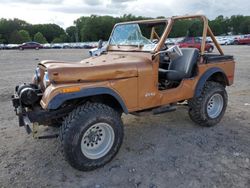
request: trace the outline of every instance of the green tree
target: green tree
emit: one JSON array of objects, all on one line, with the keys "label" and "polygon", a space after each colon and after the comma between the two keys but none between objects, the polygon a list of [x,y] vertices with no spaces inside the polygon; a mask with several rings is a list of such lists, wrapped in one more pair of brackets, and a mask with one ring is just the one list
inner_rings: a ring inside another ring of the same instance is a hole
[{"label": "green tree", "polygon": [[170,37],[181,37],[186,36],[191,34],[188,33],[188,29],[190,26],[191,25],[189,20],[177,20],[174,24],[170,34]]},{"label": "green tree", "polygon": [[62,42],[68,42],[69,41],[68,36],[69,35],[63,34],[62,34],[58,37],[60,38]]},{"label": "green tree", "polygon": [[231,31],[229,23],[229,20],[230,22],[229,18],[225,17],[225,19],[223,15],[221,15],[217,17],[213,20],[209,21],[209,24],[215,35],[226,35]]},{"label": "green tree", "polygon": [[37,32],[34,36],[34,41],[42,44],[48,43],[46,39],[41,32]]},{"label": "green tree", "polygon": [[22,20],[16,19],[18,18],[12,19],[6,19],[2,18],[1,20],[0,18],[0,34],[2,34],[2,38],[4,39],[6,43],[10,43],[14,41],[10,41],[11,36],[12,34],[12,40],[13,38],[12,32],[17,31],[22,29],[27,26],[31,24],[29,24],[26,22]]},{"label": "green tree", "polygon": [[[65,30],[59,26],[55,24],[37,24],[33,25],[26,22],[22,20],[16,19],[0,19],[0,42],[9,43],[20,43],[28,41],[32,38],[39,32],[43,35],[48,42],[56,41],[65,42],[92,41],[98,41],[99,39],[108,40],[110,34],[114,25],[119,22],[140,20],[143,19],[149,19],[148,17],[136,16],[129,14],[125,14],[121,17],[101,16],[93,15],[89,16],[85,16],[81,17],[74,21],[74,26],[69,27]],[[213,31],[215,35],[219,35],[231,33],[236,34],[245,34],[250,33],[250,16],[234,15],[229,18],[221,15],[212,20],[209,21],[210,26]],[[194,36],[201,35],[202,25],[196,21],[185,20],[176,21],[169,37],[191,36],[192,35]],[[142,31],[146,36],[150,35],[149,27],[143,26]],[[164,26],[157,28],[157,33],[162,33]],[[46,42],[40,38],[43,38],[39,36],[39,41]],[[163,18],[162,16],[157,18]]]},{"label": "green tree", "polygon": [[250,32],[250,16],[248,17],[246,17],[244,21],[243,21],[239,27],[240,33],[245,34],[249,34]]},{"label": "green tree", "polygon": [[126,14],[120,17],[102,16],[92,15],[88,17],[85,16],[81,17],[74,22],[76,26],[76,36],[79,36],[81,41],[98,41],[99,39],[108,40],[109,37],[111,32],[114,25],[119,22],[130,21],[145,19],[150,19],[146,17],[137,16],[134,16],[130,14]]},{"label": "green tree", "polygon": [[110,16],[100,16],[92,15],[89,17],[82,17],[75,21],[78,34],[79,34],[81,41],[97,41],[100,39],[106,40],[108,39],[113,27],[115,23],[119,22],[119,18],[115,18]]},{"label": "green tree", "polygon": [[53,39],[52,43],[62,43],[63,42],[61,38],[59,37],[57,37]]},{"label": "green tree", "polygon": [[217,21],[214,20],[209,23],[210,27],[214,34],[215,35],[219,35],[223,34],[223,32],[221,24]]},{"label": "green tree", "polygon": [[31,41],[31,38],[29,32],[25,30],[21,30],[17,33],[19,33],[21,37],[21,43],[27,42]]},{"label": "green tree", "polygon": [[2,38],[2,34],[0,34],[0,44],[6,43],[4,42],[6,41]]},{"label": "green tree", "polygon": [[10,34],[10,36],[8,40],[9,43],[16,44],[21,44],[23,40],[22,39],[22,35],[21,37],[20,33],[16,30],[14,31]]},{"label": "green tree", "polygon": [[241,33],[240,26],[244,21],[245,20],[244,16],[240,15],[235,15],[231,16],[229,24],[233,33],[235,34],[239,34]]},{"label": "green tree", "polygon": [[78,35],[76,26],[71,26],[67,28],[66,27],[66,32],[68,36],[69,42],[78,42]]},{"label": "green tree", "polygon": [[46,38],[49,43],[52,42],[53,39],[57,37],[60,37],[60,35],[65,34],[65,31],[59,26],[55,24],[35,24],[37,25],[32,25],[28,26],[27,30],[29,31],[32,36],[34,36],[37,32],[41,32],[45,38]]}]

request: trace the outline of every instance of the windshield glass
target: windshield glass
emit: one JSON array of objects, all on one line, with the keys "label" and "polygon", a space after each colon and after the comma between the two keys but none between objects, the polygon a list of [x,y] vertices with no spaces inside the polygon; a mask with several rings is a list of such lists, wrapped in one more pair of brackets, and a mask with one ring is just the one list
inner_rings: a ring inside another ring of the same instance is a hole
[{"label": "windshield glass", "polygon": [[[155,33],[156,33],[156,29],[155,25],[143,24],[131,23],[133,24],[127,24],[117,25],[114,30],[111,37],[110,38],[109,45],[118,46],[133,46],[138,49],[136,50],[143,51],[153,51],[155,48],[159,39],[160,38],[158,34],[156,34],[158,36],[156,37],[150,33],[152,33],[152,27]],[[164,27],[160,29],[157,30],[160,35],[163,31]]]}]

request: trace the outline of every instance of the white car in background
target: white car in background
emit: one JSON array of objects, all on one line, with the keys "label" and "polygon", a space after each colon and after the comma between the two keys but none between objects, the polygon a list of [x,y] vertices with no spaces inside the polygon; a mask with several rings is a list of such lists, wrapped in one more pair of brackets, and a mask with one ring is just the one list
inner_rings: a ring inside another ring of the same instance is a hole
[{"label": "white car in background", "polygon": [[0,50],[5,48],[5,45],[4,44],[0,44]]},{"label": "white car in background", "polygon": [[217,38],[217,42],[221,45],[229,45],[233,44],[234,40],[230,38]]},{"label": "white car in background", "polygon": [[95,48],[91,48],[93,49],[89,50],[89,55],[92,57],[96,56],[100,56],[103,52],[107,51],[107,42],[103,42],[102,40],[99,40],[97,44],[97,47]]}]

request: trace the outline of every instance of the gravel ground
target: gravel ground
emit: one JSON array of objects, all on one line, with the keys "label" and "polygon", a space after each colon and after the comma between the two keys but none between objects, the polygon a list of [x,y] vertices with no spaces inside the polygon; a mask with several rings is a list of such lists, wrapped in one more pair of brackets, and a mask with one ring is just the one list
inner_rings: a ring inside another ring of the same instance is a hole
[{"label": "gravel ground", "polygon": [[[24,128],[19,128],[17,118],[14,114],[11,104],[10,97],[16,84],[30,81],[37,63],[41,60],[47,59],[70,60],[74,61],[79,60],[87,56],[87,51],[81,50],[76,50],[0,51],[0,153],[0,187],[92,187],[96,188],[109,187],[144,187],[148,188],[165,187],[181,187],[185,188],[208,187],[250,187],[250,67],[250,46],[224,46],[225,54],[234,54],[237,62],[235,84],[228,89],[229,97],[229,103],[225,116],[219,125],[211,128],[203,128],[194,124],[189,118],[185,107],[180,107],[178,111],[155,116],[137,117],[131,115],[123,116],[125,127],[125,138],[119,153],[111,162],[102,168],[91,172],[81,172],[74,169],[65,161],[60,150],[59,143],[57,139],[43,140],[35,140],[25,132]],[[45,128],[41,131],[45,134],[51,132],[51,128]]]}]

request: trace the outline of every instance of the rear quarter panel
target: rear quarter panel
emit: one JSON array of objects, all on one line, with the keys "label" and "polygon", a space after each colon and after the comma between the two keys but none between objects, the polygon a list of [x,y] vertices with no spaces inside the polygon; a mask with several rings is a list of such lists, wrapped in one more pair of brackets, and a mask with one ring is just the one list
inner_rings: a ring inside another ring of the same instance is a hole
[{"label": "rear quarter panel", "polygon": [[188,79],[184,79],[177,88],[170,89],[162,91],[160,91],[161,105],[169,104],[170,103],[174,103],[182,100],[186,100],[194,97],[196,90],[198,84],[201,78],[205,73],[211,69],[216,68],[220,69],[223,73],[224,72],[228,80],[228,85],[232,85],[234,80],[234,76],[235,62],[233,61],[225,61],[221,62],[216,62],[205,64],[199,64],[198,67],[198,75],[192,78]]}]

